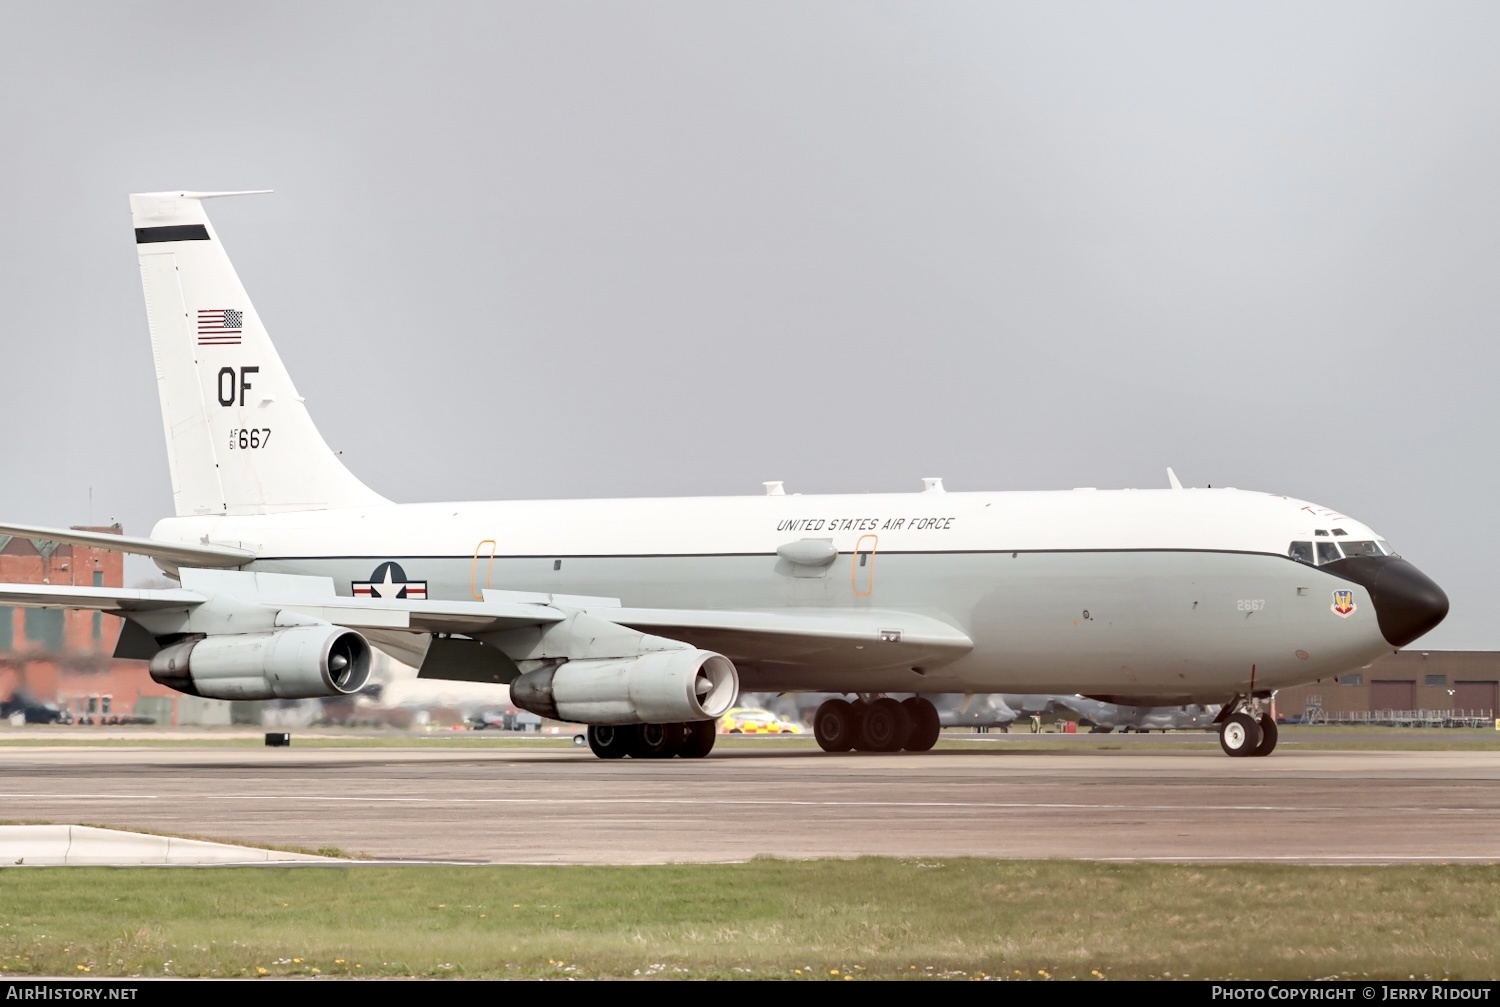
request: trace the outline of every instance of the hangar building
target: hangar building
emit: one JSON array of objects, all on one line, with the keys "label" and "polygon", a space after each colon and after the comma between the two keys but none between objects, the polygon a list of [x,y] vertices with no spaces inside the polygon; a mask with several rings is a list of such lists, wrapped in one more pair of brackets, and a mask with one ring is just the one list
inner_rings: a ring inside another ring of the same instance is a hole
[{"label": "hangar building", "polygon": [[1406,650],[1376,662],[1365,669],[1309,685],[1280,690],[1276,696],[1277,713],[1282,716],[1304,715],[1318,709],[1333,720],[1343,716],[1389,712],[1419,712],[1449,714],[1453,717],[1493,722],[1500,714],[1500,652],[1421,650]]}]

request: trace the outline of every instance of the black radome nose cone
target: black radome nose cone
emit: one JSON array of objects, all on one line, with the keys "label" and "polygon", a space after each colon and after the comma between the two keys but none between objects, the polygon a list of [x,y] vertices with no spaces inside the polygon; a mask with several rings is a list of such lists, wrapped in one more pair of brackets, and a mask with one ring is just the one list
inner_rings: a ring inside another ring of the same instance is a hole
[{"label": "black radome nose cone", "polygon": [[1383,635],[1392,646],[1401,647],[1411,643],[1441,623],[1449,611],[1449,598],[1438,585],[1410,563],[1394,557],[1382,564],[1368,587],[1375,607],[1378,624]]}]

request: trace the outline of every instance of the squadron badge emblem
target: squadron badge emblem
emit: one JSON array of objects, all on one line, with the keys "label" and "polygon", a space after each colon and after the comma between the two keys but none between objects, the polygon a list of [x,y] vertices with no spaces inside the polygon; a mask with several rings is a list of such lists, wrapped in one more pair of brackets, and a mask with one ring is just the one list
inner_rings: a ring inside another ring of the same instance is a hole
[{"label": "squadron badge emblem", "polygon": [[1332,594],[1333,598],[1331,610],[1340,617],[1347,618],[1355,612],[1357,607],[1355,603],[1352,590],[1334,590]]},{"label": "squadron badge emblem", "polygon": [[355,597],[392,599],[427,600],[427,580],[409,580],[405,572],[398,563],[387,561],[377,567],[368,581],[355,581],[351,583],[352,592]]}]

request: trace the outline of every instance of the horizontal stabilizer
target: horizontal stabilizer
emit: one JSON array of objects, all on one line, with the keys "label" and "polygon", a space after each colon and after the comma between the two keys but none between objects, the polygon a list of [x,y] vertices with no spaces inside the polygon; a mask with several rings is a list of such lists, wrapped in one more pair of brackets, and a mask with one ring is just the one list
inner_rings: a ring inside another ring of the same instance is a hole
[{"label": "horizontal stabilizer", "polygon": [[119,612],[140,612],[178,608],[190,608],[206,603],[206,597],[196,592],[182,589],[142,589],[95,587],[66,585],[0,584],[0,605],[28,608],[56,608]]},{"label": "horizontal stabilizer", "polygon": [[254,552],[234,547],[206,544],[183,544],[162,542],[147,538],[117,535],[113,533],[12,524],[0,524],[0,536],[18,537],[40,542],[44,541],[70,545],[80,545],[160,559],[174,565],[186,565],[208,567],[239,567],[256,559]]}]

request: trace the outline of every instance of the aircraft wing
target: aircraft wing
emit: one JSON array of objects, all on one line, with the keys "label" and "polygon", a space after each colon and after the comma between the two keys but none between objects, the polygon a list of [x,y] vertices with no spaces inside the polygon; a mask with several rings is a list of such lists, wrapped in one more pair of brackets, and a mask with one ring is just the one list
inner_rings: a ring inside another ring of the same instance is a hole
[{"label": "aircraft wing", "polygon": [[863,671],[946,663],[972,650],[973,642],[966,634],[940,619],[896,610],[810,609],[738,611],[607,608],[589,610],[591,614],[630,628],[678,640],[725,655],[738,665],[814,665],[829,670]]},{"label": "aircraft wing", "polygon": [[268,597],[261,600],[264,604],[309,615],[352,629],[394,629],[417,633],[434,633],[470,635],[558,622],[567,618],[562,611],[543,604],[494,602],[362,599],[340,598],[313,601],[289,599],[283,602]]},{"label": "aircraft wing", "polygon": [[146,538],[118,535],[110,533],[75,529],[63,529],[15,524],[0,524],[0,537],[21,537],[37,542],[52,542],[71,545],[81,545],[161,559],[170,563],[203,567],[240,567],[257,558],[252,551],[224,545],[165,543]]},{"label": "aircraft wing", "polygon": [[234,613],[267,612],[298,615],[365,632],[376,645],[409,663],[422,663],[425,677],[490,677],[491,670],[444,669],[445,660],[424,661],[432,638],[473,637],[564,622],[573,613],[720,653],[739,665],[765,668],[814,666],[829,671],[862,671],[944,664],[972,650],[973,643],[962,631],[932,616],[894,610],[810,609],[735,611],[622,608],[615,599],[487,590],[480,602],[338,596],[331,578],[245,571],[183,568],[181,588],[149,589],[0,583],[0,605],[100,610],[131,617],[156,636],[180,632],[246,632],[238,626],[265,625],[265,615],[248,619]]},{"label": "aircraft wing", "polygon": [[330,579],[271,574],[193,570],[184,570],[185,587],[160,589],[95,587],[79,585],[0,584],[0,605],[28,608],[59,608],[103,611],[131,615],[175,609],[194,609],[213,600],[227,599],[267,609],[297,613],[355,629],[389,629],[414,633],[449,633],[466,634],[558,622],[565,618],[564,612],[545,604],[499,601],[455,602],[397,599],[361,599],[337,596]]}]

